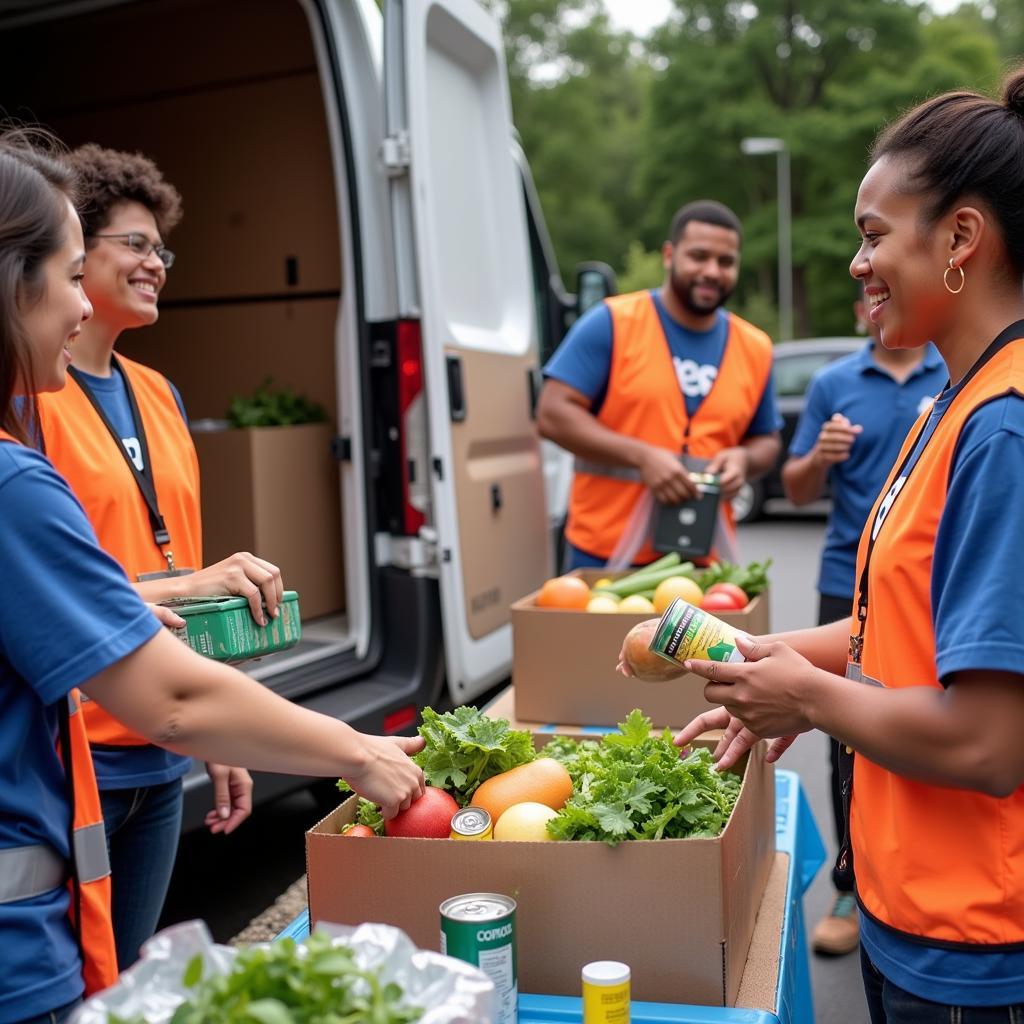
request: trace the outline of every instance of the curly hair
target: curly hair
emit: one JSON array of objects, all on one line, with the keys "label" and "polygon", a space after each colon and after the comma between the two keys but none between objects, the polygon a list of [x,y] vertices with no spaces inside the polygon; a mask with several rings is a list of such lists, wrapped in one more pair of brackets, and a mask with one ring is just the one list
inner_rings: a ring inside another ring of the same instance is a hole
[{"label": "curly hair", "polygon": [[90,142],[71,151],[68,159],[78,176],[80,188],[80,211],[86,236],[95,235],[109,223],[112,206],[123,201],[136,201],[153,213],[160,234],[165,237],[182,218],[182,200],[177,190],[167,182],[154,162],[142,154],[111,150]]}]

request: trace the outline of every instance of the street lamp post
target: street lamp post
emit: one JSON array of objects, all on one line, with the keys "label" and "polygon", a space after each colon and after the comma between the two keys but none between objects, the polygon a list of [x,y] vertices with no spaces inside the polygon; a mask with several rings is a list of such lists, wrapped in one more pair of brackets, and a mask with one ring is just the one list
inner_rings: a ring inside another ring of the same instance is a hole
[{"label": "street lamp post", "polygon": [[790,159],[784,140],[773,137],[749,137],[741,140],[740,149],[746,155],[754,156],[775,153],[777,158],[778,254],[778,289],[780,340],[788,340],[793,338],[793,290],[792,267]]}]

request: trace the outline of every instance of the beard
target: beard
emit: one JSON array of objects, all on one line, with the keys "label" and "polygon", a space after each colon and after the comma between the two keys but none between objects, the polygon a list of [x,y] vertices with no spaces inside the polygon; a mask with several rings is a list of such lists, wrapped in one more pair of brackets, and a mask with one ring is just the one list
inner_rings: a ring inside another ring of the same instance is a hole
[{"label": "beard", "polygon": [[725,289],[716,284],[706,283],[704,287],[715,288],[719,294],[712,303],[700,301],[695,296],[697,281],[693,280],[687,281],[673,269],[670,275],[670,286],[675,296],[685,309],[694,315],[705,316],[714,312],[728,301],[735,289]]}]

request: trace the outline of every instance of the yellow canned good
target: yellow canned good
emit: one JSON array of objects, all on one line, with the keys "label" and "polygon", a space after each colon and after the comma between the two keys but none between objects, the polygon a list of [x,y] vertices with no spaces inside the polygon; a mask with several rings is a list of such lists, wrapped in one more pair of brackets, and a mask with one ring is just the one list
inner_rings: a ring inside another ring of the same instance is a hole
[{"label": "yellow canned good", "polygon": [[450,838],[457,840],[488,840],[493,838],[493,827],[490,813],[484,809],[470,805],[456,812],[452,817]]}]

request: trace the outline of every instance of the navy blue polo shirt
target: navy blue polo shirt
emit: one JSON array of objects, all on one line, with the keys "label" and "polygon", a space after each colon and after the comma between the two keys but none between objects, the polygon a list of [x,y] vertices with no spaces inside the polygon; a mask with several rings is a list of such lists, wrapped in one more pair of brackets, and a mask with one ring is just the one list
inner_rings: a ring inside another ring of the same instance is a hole
[{"label": "navy blue polo shirt", "polygon": [[863,526],[913,423],[944,387],[949,373],[938,351],[929,343],[923,360],[901,385],[873,357],[874,342],[868,342],[861,350],[824,366],[811,381],[803,410],[789,449],[790,456],[804,456],[813,448],[822,427],[836,412],[842,414],[853,424],[862,426],[862,432],[855,440],[848,459],[831,467],[828,476],[832,499],[818,581],[819,593],[852,600],[855,583],[856,555]]}]

